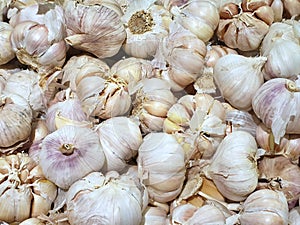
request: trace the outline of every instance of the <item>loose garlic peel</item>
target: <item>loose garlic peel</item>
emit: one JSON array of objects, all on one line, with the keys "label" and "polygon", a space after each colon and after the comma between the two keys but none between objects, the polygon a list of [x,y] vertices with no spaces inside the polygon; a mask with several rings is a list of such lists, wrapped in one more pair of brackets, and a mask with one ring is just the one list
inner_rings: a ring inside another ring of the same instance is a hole
[{"label": "loose garlic peel", "polygon": [[212,179],[223,196],[234,201],[241,201],[246,199],[248,195],[254,191],[258,182],[258,174],[257,165],[258,151],[256,141],[252,135],[244,131],[236,131],[229,134],[222,140],[213,156],[209,165],[205,169],[205,173],[207,177]]},{"label": "loose garlic peel", "polygon": [[0,219],[10,223],[17,222],[21,222],[26,219],[31,217],[35,217],[43,214],[47,214],[51,207],[51,205],[56,197],[57,191],[57,187],[53,183],[46,179],[39,168],[36,168],[39,167],[26,153],[19,153],[6,156],[0,158],[0,174],[1,180],[0,187],[1,191],[0,196],[1,203],[0,212]]}]

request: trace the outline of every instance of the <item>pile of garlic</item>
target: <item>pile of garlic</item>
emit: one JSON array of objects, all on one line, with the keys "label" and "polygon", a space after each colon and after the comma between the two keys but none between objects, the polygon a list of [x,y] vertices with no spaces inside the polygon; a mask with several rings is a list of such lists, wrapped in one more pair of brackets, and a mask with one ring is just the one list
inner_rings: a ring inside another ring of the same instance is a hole
[{"label": "pile of garlic", "polygon": [[0,224],[25,225],[178,225],[214,224],[219,225],[244,225],[261,224],[300,225],[300,78],[300,0],[55,0],[1,0],[0,5],[0,157]]}]

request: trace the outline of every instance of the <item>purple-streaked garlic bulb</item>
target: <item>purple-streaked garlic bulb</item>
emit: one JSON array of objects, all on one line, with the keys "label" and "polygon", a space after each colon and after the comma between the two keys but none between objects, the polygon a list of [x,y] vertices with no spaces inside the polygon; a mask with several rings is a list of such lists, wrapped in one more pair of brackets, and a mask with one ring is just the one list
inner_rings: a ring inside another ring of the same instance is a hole
[{"label": "purple-streaked garlic bulb", "polygon": [[71,225],[90,224],[105,224],[109,225],[114,224],[124,224],[137,225],[141,224],[143,212],[148,203],[147,191],[139,181],[126,174],[119,174],[115,171],[111,171],[104,175],[99,172],[93,172],[74,183],[70,188],[67,193],[66,206],[67,204],[68,219]]},{"label": "purple-streaked garlic bulb", "polygon": [[105,162],[105,157],[97,133],[89,128],[67,125],[47,135],[42,142],[42,148],[39,155],[39,163],[46,177],[53,182],[59,187],[63,189],[68,189],[73,183],[89,173],[95,171],[100,171]]},{"label": "purple-streaked garlic bulb", "polygon": [[98,133],[101,145],[106,158],[106,161],[101,171],[109,171],[113,170],[118,172],[122,172],[129,166],[128,164],[137,154],[139,147],[142,142],[142,135],[139,126],[136,122],[129,118],[119,116],[121,117],[116,117],[110,118],[102,122],[93,129]]},{"label": "purple-streaked garlic bulb", "polygon": [[183,182],[185,178],[185,165],[184,152],[181,146],[171,134],[162,133],[150,133],[145,136],[138,152],[137,164],[140,178],[147,188],[151,199],[155,201],[163,203],[168,202],[176,198],[180,193],[183,186]]},{"label": "purple-streaked garlic bulb", "polygon": [[49,132],[52,132],[61,127],[66,125],[70,125],[86,127],[91,127],[91,125],[89,121],[88,123],[88,118],[81,106],[81,103],[75,93],[71,93],[68,91],[66,91],[64,100],[53,104],[48,109],[45,116],[46,122]]},{"label": "purple-streaked garlic bulb", "polygon": [[300,120],[300,114],[299,110],[300,102],[300,87],[298,87],[297,83],[291,80],[283,78],[273,78],[273,79],[266,81],[256,92],[252,99],[252,107],[254,112],[258,118],[262,120],[266,127],[270,128],[274,136],[275,143],[279,144],[280,140],[286,133],[293,134],[300,134],[300,128],[299,124]]},{"label": "purple-streaked garlic bulb", "polygon": [[83,1],[67,0],[64,4],[67,32],[66,42],[73,47],[93,54],[100,58],[104,58],[113,56],[118,53],[126,37],[125,29],[120,19],[122,12],[116,1]]},{"label": "purple-streaked garlic bulb", "polygon": [[[11,43],[18,59],[21,63],[29,66],[42,75],[47,76],[63,66],[66,58],[67,45],[64,39],[66,35],[64,11],[59,5],[50,4],[46,5],[40,4],[32,4],[20,10],[15,14],[11,15],[9,23],[14,27],[14,29],[11,35]],[[44,13],[40,13],[39,9],[43,9]]]},{"label": "purple-streaked garlic bulb", "polygon": [[259,171],[259,180],[258,187],[259,189],[264,188],[281,191],[284,193],[287,200],[290,208],[293,208],[297,203],[299,199],[300,193],[300,170],[299,166],[291,163],[289,159],[283,156],[278,156],[272,158],[268,157],[264,157],[259,163],[258,167]]},{"label": "purple-streaked garlic bulb", "polygon": [[145,133],[162,131],[163,127],[163,123],[167,115],[169,108],[176,102],[176,98],[170,88],[170,86],[167,81],[161,79],[155,78],[148,79],[146,78],[140,82],[136,91],[136,95],[134,96],[132,113],[132,117],[139,120],[142,131]]},{"label": "purple-streaked garlic bulb", "polygon": [[0,157],[0,175],[1,179],[0,184],[0,200],[1,204],[0,209],[0,221],[9,223],[18,222],[22,222],[22,221],[32,217],[36,217],[48,213],[57,195],[57,186],[53,183],[45,178],[39,165],[36,164],[33,159],[29,157],[27,153],[18,153]]},{"label": "purple-streaked garlic bulb", "polygon": [[245,225],[254,225],[252,224],[261,225],[288,225],[288,217],[289,213],[286,199],[283,193],[279,191],[276,191],[265,189],[261,190],[258,190],[249,195],[243,204],[239,219],[240,224]]}]

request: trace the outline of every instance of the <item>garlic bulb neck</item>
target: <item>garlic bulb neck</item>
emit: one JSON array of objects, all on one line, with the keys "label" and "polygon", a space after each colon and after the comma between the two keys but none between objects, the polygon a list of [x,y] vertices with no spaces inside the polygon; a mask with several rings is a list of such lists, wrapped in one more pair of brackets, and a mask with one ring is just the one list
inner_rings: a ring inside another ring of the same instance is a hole
[{"label": "garlic bulb neck", "polygon": [[292,81],[287,81],[286,83],[286,87],[289,91],[294,92],[300,92],[300,88],[296,86],[296,83]]},{"label": "garlic bulb neck", "polygon": [[116,75],[112,76],[111,76],[105,80],[107,81],[103,82],[106,84],[112,83],[116,84],[119,88],[120,89],[125,87],[128,86],[127,82],[123,79],[119,77]]},{"label": "garlic bulb neck", "polygon": [[64,143],[60,148],[60,150],[63,154],[64,155],[68,155],[66,156],[73,154],[74,150],[75,150],[75,146],[71,144]]},{"label": "garlic bulb neck", "polygon": [[153,18],[150,13],[143,10],[139,11],[138,11],[132,15],[128,23],[128,27],[133,34],[142,34],[152,30],[152,29],[154,25]]}]

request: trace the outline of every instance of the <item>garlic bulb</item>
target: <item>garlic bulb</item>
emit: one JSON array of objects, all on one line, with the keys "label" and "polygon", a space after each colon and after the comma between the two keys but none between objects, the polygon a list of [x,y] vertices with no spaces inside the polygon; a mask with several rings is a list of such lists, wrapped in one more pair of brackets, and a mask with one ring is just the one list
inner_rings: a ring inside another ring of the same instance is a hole
[{"label": "garlic bulb", "polygon": [[288,79],[282,78],[274,78],[267,81],[259,88],[255,94],[252,99],[252,104],[253,110],[258,118],[260,118],[265,125],[270,128],[274,136],[275,143],[279,144],[281,138],[287,133],[300,133],[299,126],[296,125],[299,124],[300,115],[297,109],[300,100],[299,96],[300,90],[296,83]]},{"label": "garlic bulb", "polygon": [[282,192],[270,190],[264,189],[266,190],[258,190],[254,192],[250,195],[248,197],[243,204],[243,206],[239,220],[242,225],[251,225],[255,224],[260,225],[272,225],[277,224],[284,225],[288,225],[288,207],[285,196]]},{"label": "garlic bulb", "polygon": [[20,222],[31,217],[36,217],[43,214],[47,214],[57,194],[57,187],[51,182],[45,178],[39,166],[25,153],[18,153],[1,157],[0,158],[0,173],[1,177],[0,190],[1,188],[0,197],[1,204],[0,211],[0,220],[10,223],[15,222]]},{"label": "garlic bulb", "polygon": [[73,56],[67,61],[62,70],[61,81],[62,84],[68,86],[72,91],[76,92],[76,87],[78,84],[84,77],[93,75],[94,76],[96,75],[102,77],[108,76],[107,75],[110,69],[106,62],[98,58],[87,55],[83,54],[85,55]]},{"label": "garlic bulb", "polygon": [[296,225],[300,223],[300,206],[296,207],[290,210],[289,213],[289,225]]},{"label": "garlic bulb", "polygon": [[258,157],[257,152],[257,145],[253,136],[245,131],[235,131],[235,132],[228,134],[221,142],[211,160],[210,165],[206,169],[206,176],[212,179],[223,196],[234,201],[241,201],[247,198],[247,196],[255,190],[258,182],[258,174],[256,161]]},{"label": "garlic bulb", "polygon": [[173,91],[181,91],[190,84],[192,84],[201,74],[203,70],[204,64],[204,58],[206,54],[206,48],[204,42],[197,38],[197,36],[177,23],[173,21],[170,25],[170,32],[167,37],[162,40],[152,63],[156,66],[157,65],[158,69],[162,71],[161,77],[169,82]]},{"label": "garlic bulb", "polygon": [[18,95],[27,100],[28,103],[33,111],[35,117],[42,113],[45,113],[46,109],[46,100],[44,94],[44,90],[40,85],[41,76],[37,73],[33,71],[29,70],[22,70],[18,72],[16,72],[11,74],[6,81],[6,84],[4,90],[5,92]]},{"label": "garlic bulb", "polygon": [[212,37],[216,28],[217,28],[219,21],[219,16],[218,9],[215,4],[210,1],[196,0],[190,0],[186,2],[186,3],[179,7],[175,6],[171,7],[170,11],[174,16],[174,20],[180,23],[184,27],[188,30],[195,34],[199,39],[207,43]]},{"label": "garlic bulb", "polygon": [[168,27],[171,20],[171,16],[169,12],[163,7],[159,5],[155,4],[155,0],[140,0],[138,1],[133,1],[128,4],[128,7],[125,12],[121,19],[124,24],[127,36],[123,46],[124,52],[130,56],[141,58],[149,58],[153,57],[157,49],[159,43],[168,33]]},{"label": "garlic bulb", "polygon": [[137,83],[143,79],[144,78],[150,78],[154,77],[153,68],[151,61],[145,59],[132,57],[127,57],[129,58],[124,58],[120,60],[113,64],[110,71],[110,75],[113,76],[117,77],[127,83],[128,87],[129,94],[132,94],[135,90]]},{"label": "garlic bulb", "polygon": [[278,156],[273,158],[265,157],[260,161],[258,167],[260,175],[259,176],[260,181],[258,184],[258,188],[265,188],[282,191],[284,193],[287,200],[290,208],[293,208],[297,203],[299,199],[300,191],[300,168],[296,165],[291,163],[288,158],[282,156]]},{"label": "garlic bulb", "polygon": [[31,132],[31,123],[33,118],[33,114],[31,109],[26,100],[20,96],[9,94],[2,94],[0,97],[0,131],[1,135],[0,142],[0,153],[7,153],[12,152],[19,148],[29,141],[29,137]]},{"label": "garlic bulb", "polygon": [[260,123],[257,127],[256,134],[256,138],[258,145],[266,151],[264,155],[269,155],[273,156],[278,155],[282,155],[288,158],[292,163],[297,164],[298,164],[299,159],[300,155],[300,135],[287,134],[282,137],[279,144],[274,143],[274,137],[270,129],[266,127],[263,123]]},{"label": "garlic bulb", "polygon": [[140,184],[135,182],[135,180],[126,174],[120,175],[116,171],[111,171],[104,176],[102,173],[96,172],[91,173],[73,184],[67,192],[67,206],[68,218],[71,225],[90,224],[100,224],[111,225],[124,224],[139,225],[142,220],[142,213],[147,204],[145,200],[147,192]]},{"label": "garlic bulb", "polygon": [[118,53],[126,37],[126,32],[120,18],[122,14],[121,10],[116,2],[112,0],[108,1],[89,1],[83,0],[78,2],[73,0],[67,0],[64,4],[65,18],[66,16],[67,36],[65,39],[68,44],[77,49],[92,53],[99,58],[104,58],[113,56]]},{"label": "garlic bulb", "polygon": [[263,69],[265,79],[270,79],[278,77],[287,78],[291,78],[295,77],[300,74],[300,68],[296,66],[300,59],[300,43],[296,43],[292,41],[282,39],[278,39],[273,45],[270,51],[264,54],[268,59]]},{"label": "garlic bulb", "polygon": [[129,112],[131,105],[131,97],[128,91],[127,84],[124,80],[117,77],[112,76],[105,79],[95,74],[95,76],[87,76],[81,79],[76,88],[76,92],[81,103],[83,110],[87,115],[89,117],[98,117],[102,119],[106,119],[112,117],[124,115]]},{"label": "garlic bulb", "polygon": [[199,208],[189,204],[184,204],[186,205],[181,205],[175,208],[172,213],[172,224],[178,224],[191,225],[195,224],[202,225],[212,224],[217,225],[224,225],[225,223],[225,217],[221,210],[216,207],[217,206],[209,205],[205,205]]},{"label": "garlic bulb", "polygon": [[1,33],[0,38],[0,46],[2,50],[0,54],[0,65],[1,65],[5,64],[11,60],[15,57],[15,54],[12,48],[10,41],[10,36],[12,32],[13,28],[9,23],[4,22],[0,22],[0,29]]},{"label": "garlic bulb", "polygon": [[140,82],[139,89],[137,89],[136,94],[133,101],[132,118],[136,118],[140,123],[141,128],[144,133],[148,133],[154,131],[162,131],[163,127],[163,123],[167,115],[169,108],[176,102],[176,98],[170,88],[169,84],[165,81],[161,79],[155,78],[148,79],[146,78]]},{"label": "garlic bulb", "polygon": [[[234,11],[230,10],[228,14],[231,16],[222,18],[222,13],[220,20],[219,25],[217,29],[217,36],[219,40],[224,42],[228,47],[232,48],[236,48],[242,51],[248,51],[257,50],[261,42],[268,31],[269,27],[268,23],[262,19],[257,17],[250,12],[243,12],[243,11],[239,13],[239,10]],[[240,8],[237,5],[236,8]]]},{"label": "garlic bulb", "polygon": [[80,100],[78,98],[75,93],[66,93],[66,97],[63,101],[55,103],[48,108],[45,117],[48,130],[51,132],[55,131],[55,130],[60,128],[65,125],[73,125],[91,127],[91,125],[88,121],[88,117],[87,116],[82,109]]},{"label": "garlic bulb", "polygon": [[138,124],[135,123],[132,119],[125,117],[114,117],[106,120],[95,126],[94,129],[99,136],[100,142],[104,153],[106,158],[106,161],[101,171],[111,171],[124,172],[124,168],[128,167],[127,161],[128,162],[137,155],[138,149],[142,141],[142,135]]},{"label": "garlic bulb", "polygon": [[46,177],[53,182],[59,187],[63,189],[68,189],[73,183],[89,173],[95,171],[100,171],[104,164],[105,158],[97,133],[88,128],[67,125],[47,135],[42,142],[42,147],[39,154],[39,163]]},{"label": "garlic bulb", "polygon": [[234,107],[240,110],[250,110],[252,106],[252,99],[258,89],[264,82],[263,75],[261,71],[263,66],[268,58],[264,57],[248,57],[236,54],[230,54],[222,57],[217,61],[214,67],[214,79],[224,99],[225,99]]},{"label": "garlic bulb", "polygon": [[54,8],[49,7],[44,14],[39,14],[40,5],[34,4],[22,9],[16,14],[11,17],[9,22],[14,28],[11,34],[11,41],[12,47],[15,52],[18,59],[22,64],[28,65],[42,75],[47,76],[63,66],[66,56],[67,46],[64,40],[65,34],[65,22],[63,9],[56,4]]},{"label": "garlic bulb", "polygon": [[145,136],[141,145],[138,151],[137,165],[140,178],[147,188],[150,198],[156,201],[164,203],[173,200],[180,193],[185,177],[185,172],[184,151],[180,145],[172,135],[158,132],[160,133],[150,133]]}]

